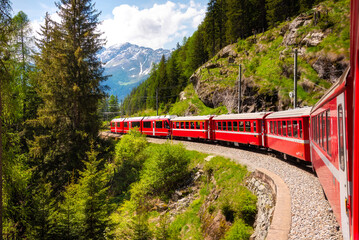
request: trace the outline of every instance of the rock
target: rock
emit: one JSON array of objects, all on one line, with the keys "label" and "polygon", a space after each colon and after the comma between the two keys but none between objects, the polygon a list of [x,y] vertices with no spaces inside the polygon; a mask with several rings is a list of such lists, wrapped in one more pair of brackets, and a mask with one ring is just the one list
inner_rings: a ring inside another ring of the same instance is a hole
[{"label": "rock", "polygon": [[231,44],[233,45],[229,45],[220,50],[217,54],[217,58],[226,58],[230,57],[235,58],[237,57],[237,54],[234,49],[236,45],[237,44]]},{"label": "rock", "polygon": [[303,40],[302,39],[302,44],[303,44],[309,47],[314,46],[316,46],[320,44],[325,36],[323,32],[314,32],[307,34]]},{"label": "rock", "polygon": [[316,71],[318,73],[318,77],[324,79],[328,80],[332,83],[336,82],[338,78],[342,75],[344,71],[347,67],[348,66],[348,62],[344,60],[344,56],[333,56],[333,57],[326,55],[328,56],[320,56],[315,62],[312,66]]},{"label": "rock", "polygon": [[297,32],[299,28],[299,27],[303,26],[306,21],[308,21],[308,16],[305,16],[301,15],[296,18],[290,23],[286,34],[284,35],[283,44],[289,46],[287,45],[292,45],[297,44],[297,39],[298,35]]}]

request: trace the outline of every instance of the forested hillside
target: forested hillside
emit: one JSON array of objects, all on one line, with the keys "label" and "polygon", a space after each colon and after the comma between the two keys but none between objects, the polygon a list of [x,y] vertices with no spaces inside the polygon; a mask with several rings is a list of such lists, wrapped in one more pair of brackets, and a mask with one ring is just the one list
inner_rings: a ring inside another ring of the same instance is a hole
[{"label": "forested hillside", "polygon": [[[346,59],[349,40],[349,1],[328,1],[318,5],[318,1],[242,1],[222,0],[209,2],[205,19],[194,34],[180,44],[168,59],[163,58],[152,72],[148,80],[135,89],[125,100],[122,107],[125,115],[131,115],[137,113],[150,115],[155,113],[148,110],[143,113],[143,109],[156,109],[156,90],[158,95],[160,113],[181,114],[200,114],[237,112],[236,105],[238,101],[237,79],[238,75],[238,65],[242,63],[243,77],[243,111],[270,110],[286,109],[292,105],[288,94],[291,90],[293,74],[293,49],[298,47],[300,64],[299,77],[301,82],[299,88],[299,96],[300,106],[313,105],[317,100],[330,85],[334,77],[342,73],[347,63]],[[323,68],[337,73],[330,76],[323,76]],[[222,49],[222,53],[217,53]]]}]

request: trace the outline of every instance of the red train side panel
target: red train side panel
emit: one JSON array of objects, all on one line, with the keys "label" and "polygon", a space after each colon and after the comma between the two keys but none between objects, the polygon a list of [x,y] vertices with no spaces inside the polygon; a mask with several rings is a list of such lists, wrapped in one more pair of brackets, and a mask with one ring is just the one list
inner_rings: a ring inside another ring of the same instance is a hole
[{"label": "red train side panel", "polygon": [[157,136],[163,136],[167,137],[171,135],[170,123],[170,119],[174,116],[155,116],[151,117],[144,117],[142,121],[142,133],[146,135]]},{"label": "red train side panel", "polygon": [[130,118],[126,118],[123,123],[124,123],[123,132],[123,133],[127,133],[131,130],[129,129],[138,128],[139,131],[142,132],[141,122],[143,118],[144,117],[134,117]]},{"label": "red train side panel", "polygon": [[351,35],[350,58],[350,64],[351,70],[348,79],[348,89],[353,89],[353,91],[349,91],[348,108],[348,120],[349,118],[348,127],[348,132],[354,134],[348,138],[349,152],[354,154],[350,158],[349,164],[351,168],[350,175],[352,197],[349,202],[350,203],[351,221],[351,235],[353,239],[358,240],[359,236],[358,230],[359,228],[359,0],[351,0]]},{"label": "red train side panel", "polygon": [[114,119],[110,122],[111,128],[111,132],[116,133],[124,134],[122,133],[124,133],[124,122],[125,118],[116,118],[118,119]]},{"label": "red train side panel", "polygon": [[259,146],[263,146],[262,129],[261,130],[263,118],[269,113],[246,113],[244,114],[232,114],[217,116],[213,118],[213,122],[214,126],[213,132],[214,140],[234,142],[235,143],[247,144]]},{"label": "red train side panel", "polygon": [[272,113],[265,117],[265,147],[281,152],[305,161],[310,161],[309,131],[309,118],[310,108],[299,108],[301,109],[296,109]]},{"label": "red train side panel", "polygon": [[211,120],[214,116],[191,116],[187,117],[178,117],[171,119],[172,136],[177,137],[185,137],[190,138],[205,139],[212,140],[212,131]]}]

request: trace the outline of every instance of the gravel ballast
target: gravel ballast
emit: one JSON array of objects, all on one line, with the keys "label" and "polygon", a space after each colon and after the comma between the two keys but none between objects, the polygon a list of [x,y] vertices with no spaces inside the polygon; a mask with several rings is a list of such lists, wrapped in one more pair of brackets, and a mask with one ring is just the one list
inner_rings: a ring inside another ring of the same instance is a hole
[{"label": "gravel ballast", "polygon": [[[253,151],[240,149],[235,147],[228,147],[220,145],[194,142],[173,140],[174,144],[180,142],[189,150],[194,150],[210,154],[219,155],[229,158],[238,163],[246,165],[250,171],[254,171],[258,167],[266,169],[281,177],[290,190],[291,198],[291,212],[292,216],[291,229],[288,239],[296,240],[303,239],[314,239],[331,240],[342,239],[342,234],[339,225],[334,216],[331,208],[328,202],[325,198],[320,184],[318,178],[311,172],[269,155]],[[155,143],[164,143],[166,139],[148,138],[149,141]]]}]

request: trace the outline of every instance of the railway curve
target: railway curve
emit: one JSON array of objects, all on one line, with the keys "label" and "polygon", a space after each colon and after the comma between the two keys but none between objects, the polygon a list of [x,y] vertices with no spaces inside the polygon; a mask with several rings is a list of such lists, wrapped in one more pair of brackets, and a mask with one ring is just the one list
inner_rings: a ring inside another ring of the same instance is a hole
[{"label": "railway curve", "polygon": [[[219,155],[229,158],[238,163],[246,165],[251,172],[258,168],[263,168],[279,176],[287,185],[290,191],[291,197],[291,213],[292,217],[290,233],[288,239],[293,240],[305,239],[328,240],[338,240],[342,239],[342,233],[331,208],[323,193],[322,188],[317,177],[313,173],[290,163],[268,155],[252,151],[219,145],[178,140],[172,140],[176,143],[181,143],[189,150],[194,150],[210,154]],[[167,140],[156,138],[148,138],[148,141],[155,143],[163,143]]]}]

